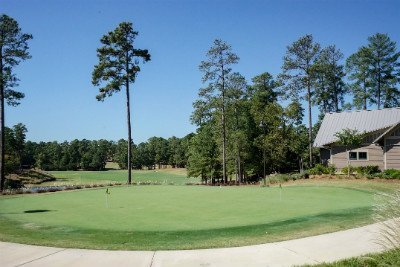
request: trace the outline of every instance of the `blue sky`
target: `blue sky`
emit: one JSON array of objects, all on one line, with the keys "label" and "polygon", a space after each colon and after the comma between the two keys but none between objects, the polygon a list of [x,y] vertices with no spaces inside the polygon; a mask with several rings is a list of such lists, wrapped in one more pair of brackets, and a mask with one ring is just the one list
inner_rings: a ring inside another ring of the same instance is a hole
[{"label": "blue sky", "polygon": [[71,140],[76,138],[117,140],[126,137],[125,93],[121,92],[102,102],[96,101],[95,96],[99,90],[91,85],[91,73],[97,61],[96,48],[100,46],[99,40],[102,35],[112,30],[122,21],[131,21],[139,32],[136,42],[137,47],[149,50],[152,60],[144,65],[131,92],[132,125],[134,142],[144,141],[153,136],[169,137],[174,135],[181,137],[195,130],[189,119],[192,109],[192,102],[196,99],[198,90],[202,85],[198,66],[215,38],[220,38],[232,45],[233,50],[241,59],[233,70],[240,72],[250,81],[251,77],[267,71],[275,75],[279,73],[286,47],[303,35],[310,33],[323,47],[334,43],[347,57],[365,44],[367,37],[377,32],[388,33],[393,41],[400,43],[399,17],[400,11],[400,1],[275,1],[171,0],[159,1],[79,0],[0,0],[0,11],[16,19],[24,32],[33,34],[34,38],[30,43],[31,59],[20,64],[15,71],[21,80],[19,90],[27,95],[19,107],[6,108],[6,125],[11,126],[22,121],[28,128],[27,138],[34,141]]}]

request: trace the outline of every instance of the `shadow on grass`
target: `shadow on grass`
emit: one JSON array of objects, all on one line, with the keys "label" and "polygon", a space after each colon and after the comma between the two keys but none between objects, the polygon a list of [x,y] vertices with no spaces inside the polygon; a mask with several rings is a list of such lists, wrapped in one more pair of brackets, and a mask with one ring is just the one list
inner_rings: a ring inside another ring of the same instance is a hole
[{"label": "shadow on grass", "polygon": [[54,210],[41,209],[38,209],[34,210],[25,210],[24,213],[41,213],[50,212]]},{"label": "shadow on grass", "polygon": [[[34,210],[26,210],[22,212],[24,213],[28,213],[26,214],[35,213],[43,213],[55,211],[55,210],[40,209],[36,209]],[[8,213],[0,213],[0,215],[7,215],[18,214],[22,214],[19,212],[10,212]]]}]

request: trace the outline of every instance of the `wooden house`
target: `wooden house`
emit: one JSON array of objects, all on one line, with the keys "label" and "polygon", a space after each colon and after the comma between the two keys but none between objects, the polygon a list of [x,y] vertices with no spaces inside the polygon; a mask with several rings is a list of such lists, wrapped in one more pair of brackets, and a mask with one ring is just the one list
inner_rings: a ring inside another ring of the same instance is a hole
[{"label": "wooden house", "polygon": [[[355,111],[332,113],[326,113],[314,142],[314,147],[319,147],[323,164],[334,164],[338,170],[347,166],[348,156],[352,166],[378,165],[381,170],[390,169],[400,169],[400,108],[386,108],[388,109]],[[335,134],[347,128],[356,130],[360,133],[364,133],[364,141],[362,146],[352,149],[347,156],[345,147],[338,144],[338,139]]]}]

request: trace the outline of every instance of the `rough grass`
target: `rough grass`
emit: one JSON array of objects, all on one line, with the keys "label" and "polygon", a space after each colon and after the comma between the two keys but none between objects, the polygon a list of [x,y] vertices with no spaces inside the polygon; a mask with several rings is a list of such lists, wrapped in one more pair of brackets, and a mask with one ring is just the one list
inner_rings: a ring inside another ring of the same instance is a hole
[{"label": "rough grass", "polygon": [[262,188],[258,187],[212,187],[194,186],[190,187],[178,186],[169,187],[161,186],[136,186],[128,187],[111,188],[107,209],[105,189],[96,189],[35,195],[6,197],[0,197],[0,240],[41,245],[84,248],[138,250],[184,249],[237,246],[289,239],[335,231],[366,224],[372,222],[371,216],[373,200],[373,190],[357,190],[337,187],[317,186],[297,186],[283,187],[282,192],[279,187]]},{"label": "rough grass", "polygon": [[362,256],[343,260],[330,263],[325,263],[314,265],[305,265],[302,267],[311,267],[309,266],[318,267],[358,267],[362,266],[365,267],[396,266],[400,266],[400,249],[396,249],[388,251],[381,253],[369,254]]},{"label": "rough grass", "polygon": [[368,179],[348,179],[347,177],[335,176],[328,176],[329,178],[325,176],[316,176],[311,179],[302,179],[294,181],[285,182],[285,186],[321,186],[342,187],[347,188],[367,190],[373,192],[393,192],[393,190],[400,189],[400,182],[396,180],[390,180],[376,179],[372,180]]}]

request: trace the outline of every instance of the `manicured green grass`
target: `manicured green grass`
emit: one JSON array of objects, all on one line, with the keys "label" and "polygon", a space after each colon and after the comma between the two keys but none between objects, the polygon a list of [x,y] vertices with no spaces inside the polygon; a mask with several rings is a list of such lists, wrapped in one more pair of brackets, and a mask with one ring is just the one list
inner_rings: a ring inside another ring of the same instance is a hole
[{"label": "manicured green grass", "polygon": [[349,228],[371,222],[371,209],[374,197],[372,191],[322,186],[292,186],[283,188],[241,187],[170,186],[169,186],[111,187],[107,209],[105,189],[96,189],[33,195],[6,197],[0,197],[0,240],[33,244],[69,247],[109,249],[136,249],[140,250],[183,249],[234,246],[253,244],[301,237]]},{"label": "manicured green grass", "polygon": [[[109,170],[107,171],[50,171],[49,173],[53,175],[58,179],[54,182],[50,182],[42,185],[80,184],[98,184],[114,182],[118,182],[127,183],[127,170]],[[199,182],[199,180],[194,178],[187,178],[186,169],[176,169],[168,168],[170,169],[152,170],[134,170],[133,172],[132,181],[137,182],[148,182],[146,181],[158,182],[166,184],[182,185],[189,182]]]}]

